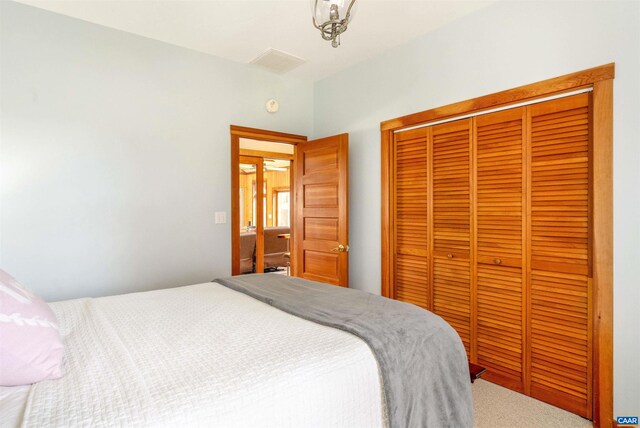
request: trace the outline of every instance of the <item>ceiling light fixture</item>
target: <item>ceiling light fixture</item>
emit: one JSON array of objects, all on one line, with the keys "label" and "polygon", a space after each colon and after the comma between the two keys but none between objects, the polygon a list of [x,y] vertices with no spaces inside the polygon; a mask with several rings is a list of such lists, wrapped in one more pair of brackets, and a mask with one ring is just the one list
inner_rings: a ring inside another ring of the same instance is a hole
[{"label": "ceiling light fixture", "polygon": [[311,0],[313,19],[313,25],[321,31],[322,38],[325,40],[331,40],[333,48],[337,48],[340,44],[340,35],[347,30],[347,27],[352,17],[352,9],[356,0]]}]

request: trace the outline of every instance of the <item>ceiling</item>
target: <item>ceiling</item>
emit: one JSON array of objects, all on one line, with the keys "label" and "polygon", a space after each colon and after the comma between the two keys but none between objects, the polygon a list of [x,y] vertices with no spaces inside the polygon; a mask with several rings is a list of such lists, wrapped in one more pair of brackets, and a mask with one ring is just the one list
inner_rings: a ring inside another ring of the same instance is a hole
[{"label": "ceiling", "polygon": [[342,35],[341,46],[334,50],[328,41],[322,40],[318,30],[312,26],[310,0],[198,0],[18,0],[23,3],[105,26],[221,57],[235,62],[248,63],[269,48],[281,50],[306,60],[304,64],[288,72],[287,76],[318,80],[370,58],[488,5],[496,0],[358,0],[355,15],[347,31]]}]

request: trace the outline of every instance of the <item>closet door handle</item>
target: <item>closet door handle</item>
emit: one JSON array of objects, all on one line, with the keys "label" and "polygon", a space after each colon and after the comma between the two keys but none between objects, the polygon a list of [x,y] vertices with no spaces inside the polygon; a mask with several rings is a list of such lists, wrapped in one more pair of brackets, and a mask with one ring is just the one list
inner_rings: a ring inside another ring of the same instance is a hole
[{"label": "closet door handle", "polygon": [[448,253],[447,256],[447,258],[452,259],[454,257],[453,253]]},{"label": "closet door handle", "polygon": [[503,261],[499,258],[495,258],[494,261],[494,262],[496,265],[500,265],[502,262]]}]

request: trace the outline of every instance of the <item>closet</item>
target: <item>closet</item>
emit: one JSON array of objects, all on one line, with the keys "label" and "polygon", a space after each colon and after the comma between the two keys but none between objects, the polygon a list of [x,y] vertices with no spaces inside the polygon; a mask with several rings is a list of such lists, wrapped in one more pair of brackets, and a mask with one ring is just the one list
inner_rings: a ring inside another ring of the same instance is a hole
[{"label": "closet", "polygon": [[456,329],[472,362],[487,367],[486,379],[589,418],[593,417],[592,388],[593,305],[591,284],[592,272],[592,145],[591,92],[578,94],[421,127],[390,133],[387,200],[389,209],[388,227],[383,229],[383,240],[388,240],[389,296],[399,300],[415,304],[439,314]]}]

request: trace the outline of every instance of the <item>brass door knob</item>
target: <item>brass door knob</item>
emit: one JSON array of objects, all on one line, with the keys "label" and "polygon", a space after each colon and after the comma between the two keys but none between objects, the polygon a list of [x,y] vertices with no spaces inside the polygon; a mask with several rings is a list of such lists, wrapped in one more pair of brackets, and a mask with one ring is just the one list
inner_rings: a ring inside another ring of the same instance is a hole
[{"label": "brass door knob", "polygon": [[330,251],[345,252],[349,252],[349,247],[347,244],[346,246],[341,244],[334,248]]}]

